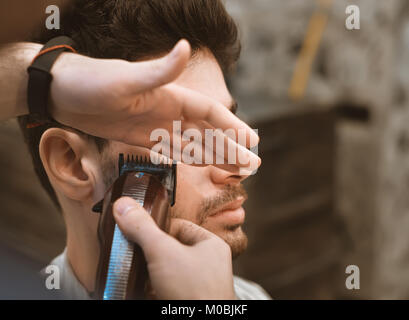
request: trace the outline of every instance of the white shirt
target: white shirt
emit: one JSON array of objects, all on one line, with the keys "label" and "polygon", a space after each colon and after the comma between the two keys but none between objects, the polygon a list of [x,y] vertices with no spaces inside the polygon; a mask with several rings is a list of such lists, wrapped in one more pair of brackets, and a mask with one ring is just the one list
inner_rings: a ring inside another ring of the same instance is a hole
[{"label": "white shirt", "polygon": [[[59,270],[61,292],[64,299],[75,300],[88,300],[92,299],[89,294],[76,277],[71,267],[66,254],[66,248],[61,255],[56,257],[49,265],[57,266]],[[235,275],[233,278],[236,297],[240,300],[270,300],[271,298],[262,287],[255,283],[244,279]],[[42,272],[43,276],[47,277],[49,274],[45,274],[45,268]]]}]

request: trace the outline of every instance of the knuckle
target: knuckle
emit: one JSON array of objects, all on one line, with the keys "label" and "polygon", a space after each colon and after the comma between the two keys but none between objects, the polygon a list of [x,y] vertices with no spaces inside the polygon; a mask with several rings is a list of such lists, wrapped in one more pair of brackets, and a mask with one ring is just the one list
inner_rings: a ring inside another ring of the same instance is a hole
[{"label": "knuckle", "polygon": [[219,247],[219,252],[221,256],[226,259],[230,259],[231,257],[231,251],[230,247],[225,241],[221,240]]},{"label": "knuckle", "polygon": [[204,120],[208,122],[210,121],[212,117],[212,113],[213,113],[215,107],[214,106],[212,103],[209,103],[204,119]]},{"label": "knuckle", "polygon": [[218,255],[227,256],[231,254],[230,246],[222,239],[216,236],[214,236],[209,240],[211,241],[215,251]]}]

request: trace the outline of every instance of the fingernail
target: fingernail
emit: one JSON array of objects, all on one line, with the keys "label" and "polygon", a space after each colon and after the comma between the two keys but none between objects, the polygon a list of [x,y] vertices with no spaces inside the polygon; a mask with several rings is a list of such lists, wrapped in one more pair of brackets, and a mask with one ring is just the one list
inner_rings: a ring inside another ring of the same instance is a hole
[{"label": "fingernail", "polygon": [[124,197],[118,200],[117,200],[114,206],[114,210],[120,215],[122,216],[124,215],[132,209],[135,208],[140,207],[140,206],[136,201],[131,198],[127,197]]}]

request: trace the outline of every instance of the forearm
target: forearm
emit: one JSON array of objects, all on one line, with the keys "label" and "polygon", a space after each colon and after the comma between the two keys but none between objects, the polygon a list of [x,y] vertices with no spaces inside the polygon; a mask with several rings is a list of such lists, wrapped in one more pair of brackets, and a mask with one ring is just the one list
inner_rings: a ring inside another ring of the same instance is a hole
[{"label": "forearm", "polygon": [[27,69],[34,57],[41,50],[41,45],[33,43],[12,43],[0,47],[0,119],[1,121],[28,113],[27,98],[27,88],[28,78]]}]

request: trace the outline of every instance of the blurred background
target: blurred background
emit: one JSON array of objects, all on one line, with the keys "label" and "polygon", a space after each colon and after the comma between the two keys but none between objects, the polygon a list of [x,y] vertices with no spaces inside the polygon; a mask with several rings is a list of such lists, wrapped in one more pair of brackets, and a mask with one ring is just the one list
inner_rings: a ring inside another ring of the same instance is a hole
[{"label": "blurred background", "polygon": [[[235,261],[234,267],[237,274],[259,283],[276,299],[352,299],[409,298],[409,238],[406,231],[409,227],[409,63],[409,2],[404,0],[290,0],[227,0],[226,6],[240,27],[243,46],[242,57],[235,74],[227,80],[240,108],[240,116],[258,129],[262,140],[258,151],[264,163],[257,174],[245,182],[250,197],[246,204],[247,220],[245,227],[249,238],[249,249]],[[0,195],[0,243],[22,256],[39,269],[63,250],[65,242],[63,221],[37,180],[20,133],[14,121],[0,124]],[[360,30],[346,30],[346,6],[353,4],[360,8]],[[347,265],[357,265],[360,269],[360,290],[348,290],[345,286]]]}]

